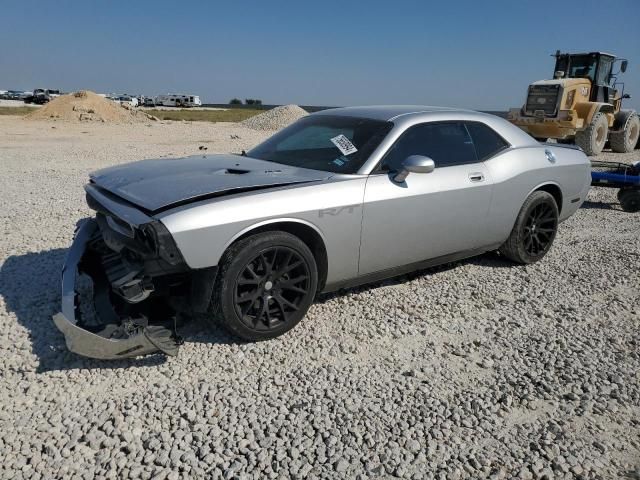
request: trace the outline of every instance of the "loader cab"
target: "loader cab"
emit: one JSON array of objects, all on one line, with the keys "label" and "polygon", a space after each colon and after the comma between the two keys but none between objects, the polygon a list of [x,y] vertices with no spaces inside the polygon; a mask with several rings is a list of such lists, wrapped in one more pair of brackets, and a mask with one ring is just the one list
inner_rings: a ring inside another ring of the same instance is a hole
[{"label": "loader cab", "polygon": [[[555,55],[556,59],[554,74],[554,78],[581,78],[588,79],[592,86],[590,93],[590,101],[595,102],[614,103],[618,98],[615,82],[617,73],[626,72],[627,60],[617,58],[613,55],[600,52],[595,52],[575,54],[560,53],[558,50]],[[619,72],[614,72],[614,65],[617,61],[621,62],[619,66]]]}]

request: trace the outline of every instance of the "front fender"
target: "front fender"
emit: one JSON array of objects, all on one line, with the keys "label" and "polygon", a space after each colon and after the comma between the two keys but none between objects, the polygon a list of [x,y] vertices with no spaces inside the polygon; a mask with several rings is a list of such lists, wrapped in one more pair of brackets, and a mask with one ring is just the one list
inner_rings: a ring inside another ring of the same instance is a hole
[{"label": "front fender", "polygon": [[597,113],[601,111],[604,113],[613,113],[613,108],[610,104],[599,102],[580,102],[575,105],[575,109],[577,113],[580,118],[584,118],[584,125],[585,127],[590,124],[593,118]]},{"label": "front fender", "polygon": [[193,269],[212,267],[217,265],[224,252],[234,241],[253,230],[272,224],[284,222],[302,225],[316,233],[324,243],[328,259],[327,280],[339,280],[357,275],[361,228],[363,195],[366,178],[358,176],[319,184],[298,186],[242,195],[224,197],[183,207],[178,210],[165,212],[157,217],[168,229],[188,266]]},{"label": "front fender", "polygon": [[319,235],[322,240],[324,245],[326,245],[326,240],[325,236],[318,226],[311,222],[303,219],[291,217],[281,217],[279,218],[273,218],[257,222],[244,228],[234,235],[224,246],[222,252],[226,251],[229,247],[239,239],[252,231],[260,229],[267,226],[282,223],[291,223],[303,225],[312,229]]}]

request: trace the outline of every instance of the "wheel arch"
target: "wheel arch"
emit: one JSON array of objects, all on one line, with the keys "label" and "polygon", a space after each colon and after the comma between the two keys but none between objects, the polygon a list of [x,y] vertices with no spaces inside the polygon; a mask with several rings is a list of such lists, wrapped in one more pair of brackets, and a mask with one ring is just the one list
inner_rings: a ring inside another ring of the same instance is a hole
[{"label": "wheel arch", "polygon": [[575,107],[579,117],[584,119],[584,127],[588,126],[592,121],[595,115],[600,112],[605,113],[614,113],[614,107],[610,104],[605,103],[601,102],[579,102]]},{"label": "wheel arch", "polygon": [[318,268],[318,291],[321,291],[325,285],[328,272],[328,257],[325,237],[316,225],[304,220],[295,218],[280,218],[266,220],[247,227],[236,234],[225,246],[223,252],[236,242],[254,234],[272,231],[283,231],[291,234],[297,237],[307,245],[313,254]]},{"label": "wheel arch", "polygon": [[558,214],[560,215],[562,211],[563,203],[563,196],[561,187],[557,183],[553,182],[548,182],[537,186],[528,193],[527,198],[533,193],[537,191],[544,191],[552,195],[557,204],[558,210]]}]

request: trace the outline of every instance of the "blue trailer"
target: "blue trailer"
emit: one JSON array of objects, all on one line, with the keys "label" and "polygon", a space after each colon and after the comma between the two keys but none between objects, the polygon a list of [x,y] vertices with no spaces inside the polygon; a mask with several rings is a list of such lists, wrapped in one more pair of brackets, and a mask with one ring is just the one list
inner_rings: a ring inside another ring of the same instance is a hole
[{"label": "blue trailer", "polygon": [[617,195],[618,199],[623,210],[629,212],[636,212],[640,211],[640,161],[633,164],[628,164],[616,162],[596,161],[591,161],[592,171],[591,173],[592,179],[591,185],[596,187],[615,188],[619,189]]}]

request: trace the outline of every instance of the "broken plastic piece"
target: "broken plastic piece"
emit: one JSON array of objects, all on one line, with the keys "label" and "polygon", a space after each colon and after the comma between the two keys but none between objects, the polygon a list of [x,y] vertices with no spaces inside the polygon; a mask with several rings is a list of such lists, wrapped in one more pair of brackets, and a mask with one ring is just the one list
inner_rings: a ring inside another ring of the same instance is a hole
[{"label": "broken plastic piece", "polygon": [[[124,328],[125,324],[106,323],[94,329],[97,333],[78,326],[76,281],[79,265],[89,242],[96,233],[98,226],[94,220],[84,220],[79,223],[73,244],[68,252],[62,272],[62,311],[52,317],[56,326],[63,334],[69,350],[80,355],[98,359],[115,359],[139,356],[161,351],[168,355],[176,356],[179,346],[179,339],[167,328],[160,326],[149,326],[144,322],[130,321],[136,328]],[[98,317],[107,318],[112,323],[114,319],[111,311],[101,312],[100,302],[95,302]],[[99,281],[95,283],[94,300],[100,299],[104,293]]]}]

